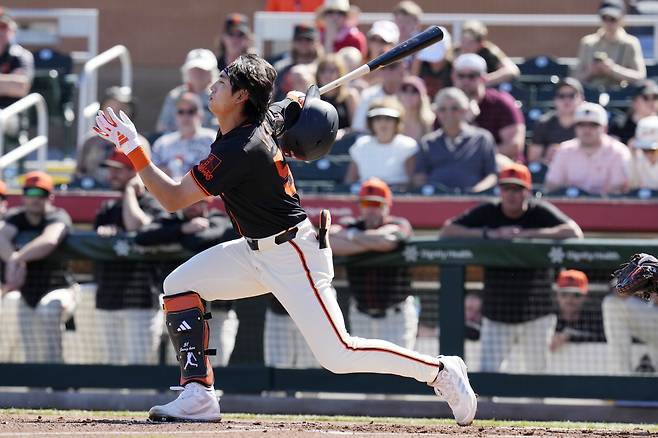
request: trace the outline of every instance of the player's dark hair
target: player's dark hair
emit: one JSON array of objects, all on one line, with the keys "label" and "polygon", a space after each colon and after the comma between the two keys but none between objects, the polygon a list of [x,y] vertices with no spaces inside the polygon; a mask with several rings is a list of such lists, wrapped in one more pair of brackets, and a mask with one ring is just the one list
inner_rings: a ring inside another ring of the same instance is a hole
[{"label": "player's dark hair", "polygon": [[274,81],[276,77],[276,70],[266,61],[253,53],[239,56],[233,63],[226,67],[225,72],[228,77],[232,87],[232,93],[242,89],[247,90],[249,97],[243,110],[245,116],[250,120],[259,122],[263,120],[267,111],[272,94]]}]

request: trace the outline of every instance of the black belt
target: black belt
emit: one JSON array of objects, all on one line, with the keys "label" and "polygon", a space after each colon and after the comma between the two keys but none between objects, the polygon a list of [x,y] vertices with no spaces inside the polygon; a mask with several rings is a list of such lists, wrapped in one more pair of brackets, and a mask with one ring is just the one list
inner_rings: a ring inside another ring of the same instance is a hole
[{"label": "black belt", "polygon": [[[298,227],[293,227],[275,236],[274,243],[277,245],[279,245],[289,241],[295,238],[298,231]],[[249,247],[253,250],[259,250],[259,239],[252,239],[246,238],[246,241]]]}]

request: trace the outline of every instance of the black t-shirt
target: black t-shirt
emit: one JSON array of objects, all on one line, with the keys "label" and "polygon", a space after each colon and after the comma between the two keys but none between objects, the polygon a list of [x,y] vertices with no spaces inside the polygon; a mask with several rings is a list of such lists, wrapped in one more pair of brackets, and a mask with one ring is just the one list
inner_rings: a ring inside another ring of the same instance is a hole
[{"label": "black t-shirt", "polygon": [[351,125],[351,115],[347,103],[347,98],[339,102],[333,97],[329,97],[323,96],[321,99],[326,101],[336,108],[339,122],[338,129],[349,128]]},{"label": "black t-shirt", "polygon": [[[551,292],[551,288],[554,277],[552,269],[522,269],[514,267],[485,267],[484,272],[483,315],[492,320],[509,323],[517,323],[532,320],[553,312]],[[518,226],[525,229],[534,229],[552,227],[567,223],[570,219],[566,215],[549,203],[531,200],[525,213],[517,219],[508,218],[503,213],[499,202],[493,202],[480,205],[466,212],[454,221],[457,225],[473,228],[487,227],[493,229],[505,226]]]},{"label": "black t-shirt", "polygon": [[615,137],[619,138],[620,141],[625,144],[628,144],[629,140],[635,136],[636,129],[637,125],[633,118],[631,114],[627,114],[620,117],[615,117],[612,121],[609,128],[609,134]]},{"label": "black t-shirt", "polygon": [[[160,275],[158,264],[150,262],[122,260],[118,258],[114,261],[100,261],[95,263],[95,277],[97,284],[96,308],[106,310],[115,310],[129,308],[153,308],[156,304],[156,298],[160,291]],[[104,225],[116,225],[121,231],[125,231],[122,215],[122,198],[105,202],[97,214],[95,222],[95,228]],[[149,193],[145,193],[137,199],[139,205],[145,213],[153,218],[157,218],[166,214],[157,201]]]},{"label": "black t-shirt", "polygon": [[235,128],[224,135],[219,132],[208,157],[192,168],[191,175],[206,195],[220,195],[235,229],[240,235],[252,238],[262,238],[279,233],[306,219],[306,214],[301,206],[292,175],[284,157],[272,136],[274,122],[269,118],[260,124],[246,124]]},{"label": "black t-shirt", "polygon": [[[29,306],[34,307],[38,304],[39,300],[49,292],[56,289],[70,287],[74,282],[68,262],[56,257],[47,257],[47,258],[27,263],[27,270],[25,283],[21,289],[21,295]],[[71,218],[65,210],[53,207],[47,211],[45,215],[39,223],[35,225],[28,221],[23,207],[19,207],[9,211],[5,218],[6,222],[16,227],[18,232],[14,243],[18,245],[17,241],[21,241],[19,233],[35,233],[34,237],[42,233],[48,225],[59,223],[65,224],[67,234],[72,226]]]},{"label": "black t-shirt", "polygon": [[[4,52],[0,54],[0,74],[10,74],[19,69],[24,69],[31,81],[31,76],[33,72],[34,64],[32,55],[24,48],[16,44],[11,44],[6,47]],[[0,108],[5,108],[20,99],[16,97],[4,96],[0,96]]]},{"label": "black t-shirt", "polygon": [[545,149],[552,144],[560,143],[575,138],[575,126],[565,127],[560,124],[557,114],[554,112],[550,112],[541,117],[534,127],[533,132],[532,142],[541,146]]}]

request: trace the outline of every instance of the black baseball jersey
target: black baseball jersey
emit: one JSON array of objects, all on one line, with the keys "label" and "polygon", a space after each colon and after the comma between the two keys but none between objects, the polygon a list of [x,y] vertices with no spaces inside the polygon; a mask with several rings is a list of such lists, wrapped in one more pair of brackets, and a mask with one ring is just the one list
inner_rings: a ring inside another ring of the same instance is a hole
[{"label": "black baseball jersey", "polygon": [[219,132],[215,141],[211,146],[211,153],[190,171],[192,176],[200,188],[208,195],[220,195],[235,229],[240,235],[252,238],[262,238],[280,233],[304,220],[307,216],[300,203],[291,172],[281,151],[273,139],[274,125],[273,118],[269,117],[260,124],[249,123],[235,128],[223,135]]}]

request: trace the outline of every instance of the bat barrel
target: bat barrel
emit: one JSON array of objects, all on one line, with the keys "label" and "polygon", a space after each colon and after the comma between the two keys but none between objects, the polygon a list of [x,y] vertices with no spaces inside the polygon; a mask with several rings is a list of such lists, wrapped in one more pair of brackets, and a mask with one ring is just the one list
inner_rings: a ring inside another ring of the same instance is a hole
[{"label": "bat barrel", "polygon": [[371,71],[391,64],[401,59],[438,42],[442,40],[444,36],[444,32],[440,27],[435,25],[430,27],[416,35],[401,43],[367,63]]}]

